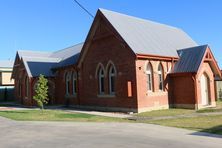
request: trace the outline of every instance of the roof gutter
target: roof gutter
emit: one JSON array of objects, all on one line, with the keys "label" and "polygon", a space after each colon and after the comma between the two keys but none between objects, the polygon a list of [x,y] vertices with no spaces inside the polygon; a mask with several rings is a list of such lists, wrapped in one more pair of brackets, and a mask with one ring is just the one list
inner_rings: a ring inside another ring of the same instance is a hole
[{"label": "roof gutter", "polygon": [[78,70],[79,69],[77,64],[71,64],[73,65],[63,66],[51,68],[51,70],[55,70],[55,71],[64,69],[68,68],[72,68],[73,66],[73,68]]},{"label": "roof gutter", "polygon": [[152,55],[148,54],[138,54],[137,52],[136,57],[139,59],[147,59],[160,60],[173,61],[171,60],[175,61],[179,60],[179,57],[175,57],[165,56]]},{"label": "roof gutter", "polygon": [[191,76],[196,75],[196,72],[182,72],[178,73],[169,73],[169,75],[173,77],[182,76],[189,76],[187,75]]}]

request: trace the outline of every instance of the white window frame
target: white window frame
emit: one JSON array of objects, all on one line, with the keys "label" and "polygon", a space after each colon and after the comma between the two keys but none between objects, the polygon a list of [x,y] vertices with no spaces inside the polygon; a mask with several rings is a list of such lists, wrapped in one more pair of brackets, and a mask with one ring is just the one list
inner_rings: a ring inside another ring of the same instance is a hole
[{"label": "white window frame", "polygon": [[66,95],[70,95],[69,88],[70,90],[70,73],[68,72],[66,72],[65,76],[66,90]]},{"label": "white window frame", "polygon": [[73,95],[76,95],[77,93],[77,73],[75,72],[74,71],[72,77],[73,83],[72,81],[73,85]]},{"label": "white window frame", "polygon": [[[115,84],[116,71],[113,65],[111,65],[109,69],[109,93],[113,95],[115,94]],[[114,84],[112,84],[112,80],[113,77],[114,79]],[[113,91],[112,89],[112,85],[114,86],[113,90],[114,89]]]},{"label": "white window frame", "polygon": [[[159,89],[160,91],[164,91],[164,87],[163,82],[164,84],[163,80],[164,82],[163,77],[164,79],[163,75],[164,71],[163,70],[163,66],[160,64],[159,63],[158,70],[158,75]],[[162,88],[161,90],[160,88],[160,84]]]},{"label": "white window frame", "polygon": [[[147,76],[147,91],[151,91],[149,92],[153,91],[153,71],[151,63],[150,62],[147,64],[146,71],[147,72],[145,72]],[[150,77],[150,81],[149,79]]]}]

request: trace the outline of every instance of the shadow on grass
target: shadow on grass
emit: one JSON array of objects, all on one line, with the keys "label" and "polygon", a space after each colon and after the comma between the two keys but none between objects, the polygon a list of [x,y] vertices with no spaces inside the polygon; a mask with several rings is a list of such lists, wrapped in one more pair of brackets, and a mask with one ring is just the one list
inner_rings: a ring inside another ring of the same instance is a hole
[{"label": "shadow on grass", "polygon": [[200,130],[199,132],[195,132],[190,135],[204,136],[218,138],[222,138],[222,125],[218,125],[220,126],[217,126],[207,129]]},{"label": "shadow on grass", "polygon": [[202,109],[195,112],[200,113],[205,113],[218,112],[222,112],[222,108],[216,109],[218,108],[209,108],[205,109]]}]

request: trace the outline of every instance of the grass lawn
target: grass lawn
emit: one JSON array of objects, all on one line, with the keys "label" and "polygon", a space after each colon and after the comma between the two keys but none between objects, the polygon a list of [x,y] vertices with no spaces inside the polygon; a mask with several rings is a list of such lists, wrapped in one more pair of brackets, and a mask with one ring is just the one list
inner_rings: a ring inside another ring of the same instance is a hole
[{"label": "grass lawn", "polygon": [[11,119],[21,121],[70,121],[89,122],[125,122],[128,120],[124,119],[115,118],[99,116],[87,114],[79,113],[69,113],[62,111],[48,110],[44,110],[43,114],[40,110],[22,110],[18,111],[13,110],[15,111],[0,111],[0,116],[2,116]]},{"label": "grass lawn", "polygon": [[216,112],[222,112],[222,101],[217,101],[217,107],[215,108],[208,108],[195,111],[196,110],[186,109],[181,109],[173,108],[161,110],[151,111],[140,113],[139,114],[135,114],[136,116],[143,117],[159,117],[170,116],[183,115],[195,113],[199,113]]},{"label": "grass lawn", "polygon": [[[39,110],[13,110],[11,111],[0,111],[0,116],[1,116],[15,120],[24,121],[63,121],[86,122],[121,122],[146,123],[155,124],[174,127],[190,129],[192,130],[212,133],[217,134],[221,134],[222,136],[222,115],[207,115],[195,117],[191,117],[170,119],[147,120],[147,119],[144,120],[132,121],[125,119],[107,117],[87,114],[79,113],[68,113],[64,111],[49,110],[45,110],[43,113]],[[215,108],[210,108],[197,111],[193,110],[185,109],[177,109],[159,110],[136,114],[133,116],[138,117],[161,117],[168,116],[187,115],[195,113],[216,112],[221,112],[222,110],[222,102],[217,102],[217,107]]]},{"label": "grass lawn", "polygon": [[[191,117],[171,119],[153,120],[143,120],[142,122],[146,123],[155,124],[166,126],[176,127],[181,128],[191,129],[192,130],[206,132],[217,134],[221,134],[222,136],[222,115],[207,115],[205,116],[195,117]],[[217,103],[217,107],[215,108],[210,108],[198,110],[198,111],[186,109],[170,109],[153,111],[136,114],[135,116],[142,117],[161,117],[172,116],[183,115],[187,115],[195,113],[199,114],[200,113],[220,112],[222,112],[222,101],[218,101]]]},{"label": "grass lawn", "polygon": [[195,112],[195,110],[185,109],[165,109],[163,110],[159,110],[146,112],[142,113],[136,114],[136,116],[143,117],[157,117],[168,116],[172,116],[181,115],[190,114]]},{"label": "grass lawn", "polygon": [[158,125],[169,126],[173,127],[184,128],[199,131],[212,133],[217,134],[221,134],[222,136],[222,115],[218,115],[216,116],[209,116],[199,117],[185,118],[169,119],[161,120],[145,121],[145,123],[158,124]]}]

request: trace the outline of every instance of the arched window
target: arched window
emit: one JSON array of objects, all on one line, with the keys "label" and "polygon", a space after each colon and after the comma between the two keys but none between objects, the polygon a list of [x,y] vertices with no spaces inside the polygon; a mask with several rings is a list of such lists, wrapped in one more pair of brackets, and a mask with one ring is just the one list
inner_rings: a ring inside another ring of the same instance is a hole
[{"label": "arched window", "polygon": [[26,88],[25,86],[26,90],[26,97],[30,96],[29,95],[29,78],[27,76],[25,80],[25,84]]},{"label": "arched window", "polygon": [[72,75],[73,85],[73,95],[76,95],[77,93],[77,73],[75,72],[74,71]]},{"label": "arched window", "polygon": [[158,67],[158,71],[159,85],[159,90],[163,91],[163,68],[161,64],[160,63]]},{"label": "arched window", "polygon": [[70,73],[68,72],[66,72],[65,76],[66,90],[66,95],[69,95],[70,93]]},{"label": "arched window", "polygon": [[109,68],[109,93],[111,94],[115,94],[115,81],[116,73],[115,69],[113,65],[112,64]]},{"label": "arched window", "polygon": [[22,93],[22,85],[20,80],[18,80],[18,89],[19,97],[21,97]]},{"label": "arched window", "polygon": [[153,70],[151,64],[152,63],[148,63],[146,68],[147,82],[147,90],[149,91],[153,91]]},{"label": "arched window", "polygon": [[98,73],[99,87],[99,94],[104,94],[104,89],[105,91],[104,84],[104,76],[105,78],[104,69],[101,67],[100,66]]}]

